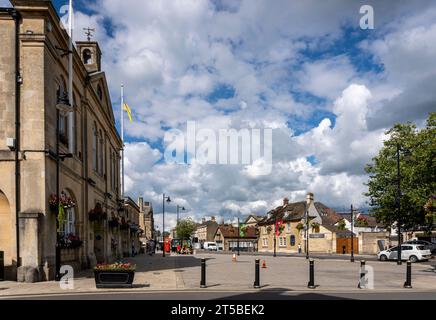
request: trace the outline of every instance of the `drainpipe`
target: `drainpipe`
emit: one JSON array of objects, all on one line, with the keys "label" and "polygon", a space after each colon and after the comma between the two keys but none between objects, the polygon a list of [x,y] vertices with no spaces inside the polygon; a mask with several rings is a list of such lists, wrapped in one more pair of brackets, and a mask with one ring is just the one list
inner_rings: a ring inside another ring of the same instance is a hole
[{"label": "drainpipe", "polygon": [[20,50],[19,40],[21,15],[17,10],[12,8],[13,9],[2,9],[7,11],[15,21],[15,137],[16,141],[15,152],[15,195],[16,217],[16,244],[17,264],[17,268],[21,266],[19,231],[19,214],[21,210],[21,205],[20,162],[19,156],[20,154],[20,109],[21,89],[22,79],[20,73]]}]

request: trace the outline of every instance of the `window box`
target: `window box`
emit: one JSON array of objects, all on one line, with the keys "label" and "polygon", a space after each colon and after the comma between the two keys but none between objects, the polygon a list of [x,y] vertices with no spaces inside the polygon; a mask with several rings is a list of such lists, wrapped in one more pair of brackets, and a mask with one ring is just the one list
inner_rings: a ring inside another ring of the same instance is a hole
[{"label": "window box", "polygon": [[94,270],[95,282],[97,288],[132,288],[134,279],[135,271],[128,271],[98,270]]}]

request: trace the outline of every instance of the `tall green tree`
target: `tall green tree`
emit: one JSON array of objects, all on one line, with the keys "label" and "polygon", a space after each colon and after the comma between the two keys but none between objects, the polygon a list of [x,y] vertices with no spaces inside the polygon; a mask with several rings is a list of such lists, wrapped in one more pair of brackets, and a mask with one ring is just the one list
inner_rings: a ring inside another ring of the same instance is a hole
[{"label": "tall green tree", "polygon": [[176,229],[177,237],[181,239],[189,239],[192,235],[196,229],[197,227],[196,223],[190,218],[187,219],[182,220],[181,219],[176,227]]},{"label": "tall green tree", "polygon": [[412,123],[398,124],[385,133],[388,137],[379,153],[365,169],[369,176],[368,191],[365,195],[370,198],[371,211],[376,218],[388,226],[397,221],[397,145],[401,150],[400,154],[401,214],[402,225],[406,229],[414,229],[421,226],[428,230],[432,228],[433,220],[425,206],[436,193],[436,165],[435,161],[436,153],[436,113],[434,112],[429,115],[425,128],[418,130],[416,125]]}]

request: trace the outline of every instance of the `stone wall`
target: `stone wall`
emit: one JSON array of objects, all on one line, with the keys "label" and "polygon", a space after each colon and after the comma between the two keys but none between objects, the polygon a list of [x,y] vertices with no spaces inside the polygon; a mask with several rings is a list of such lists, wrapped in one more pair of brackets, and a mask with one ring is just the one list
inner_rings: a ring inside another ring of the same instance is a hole
[{"label": "stone wall", "polygon": [[[289,229],[288,226],[285,222],[285,228],[282,234],[277,237],[276,248],[276,252],[291,253],[298,253],[298,246],[300,243],[304,251],[304,241],[303,237],[302,232],[297,230],[297,226],[300,222],[290,222]],[[271,225],[272,230],[269,233],[267,230],[268,226],[262,226],[258,228],[260,232],[258,242],[258,252],[274,252],[274,225]],[[280,246],[279,237],[286,237],[286,247]],[[291,235],[295,236],[295,245],[291,245]],[[264,240],[262,239],[267,239],[267,246],[264,246]]]},{"label": "stone wall", "polygon": [[379,251],[378,241],[381,240],[385,241],[385,246],[388,246],[389,242],[389,233],[387,232],[363,232],[359,234],[359,252],[362,254],[377,254],[380,250]]},{"label": "stone wall", "polygon": [[14,159],[14,152],[9,150],[6,143],[6,138],[15,138],[15,31],[15,22],[8,14],[0,13],[0,41],[1,45],[0,56],[0,178],[0,251],[5,251],[5,257],[6,279],[14,280],[16,276],[16,267],[17,263],[16,250],[16,221],[15,192],[15,164],[12,160]]},{"label": "stone wall", "polygon": [[[20,68],[23,80],[21,88],[21,151],[29,150],[21,160],[21,206],[20,232],[22,239],[20,246],[24,266],[37,270],[40,280],[53,279],[54,273],[56,234],[56,212],[51,211],[48,204],[49,196],[56,193],[56,160],[46,155],[45,149],[56,153],[56,107],[58,86],[62,84],[64,88],[68,75],[67,58],[62,56],[56,47],[67,48],[68,40],[65,30],[59,29],[59,19],[49,2],[33,2],[19,1],[16,8],[20,11],[21,6],[27,6],[22,12],[23,19],[20,25]],[[63,253],[64,262],[79,268],[91,267],[96,261],[95,251],[101,249],[100,260],[109,262],[116,258],[111,246],[111,237],[122,238],[119,229],[109,230],[106,220],[98,222],[89,222],[89,212],[98,203],[102,204],[104,211],[110,216],[112,212],[117,213],[120,187],[119,168],[119,153],[121,141],[116,131],[109,95],[99,98],[94,89],[98,83],[106,90],[106,82],[104,73],[89,76],[78,54],[74,51],[74,103],[76,148],[70,149],[61,142],[60,153],[72,152],[73,157],[61,162],[60,191],[66,191],[75,201],[75,232],[83,242],[82,248],[75,250],[73,255],[67,252]],[[15,137],[14,21],[7,15],[0,14],[0,161],[0,170],[0,191],[3,195],[0,212],[0,233],[7,236],[0,238],[0,249],[6,252],[6,265],[16,265],[15,208],[15,174],[14,154],[6,146],[6,137]],[[93,125],[97,126],[103,149],[102,171],[93,170],[92,150]],[[114,164],[115,186],[111,182],[110,172],[112,155]]]}]

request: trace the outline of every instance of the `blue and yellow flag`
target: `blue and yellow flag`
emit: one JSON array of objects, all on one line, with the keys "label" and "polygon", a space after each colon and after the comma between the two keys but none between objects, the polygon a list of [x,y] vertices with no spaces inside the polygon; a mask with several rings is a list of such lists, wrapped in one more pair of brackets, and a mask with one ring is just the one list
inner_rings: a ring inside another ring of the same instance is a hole
[{"label": "blue and yellow flag", "polygon": [[127,112],[130,122],[133,122],[132,116],[132,112],[130,107],[125,103],[124,102],[123,109],[123,110]]}]

